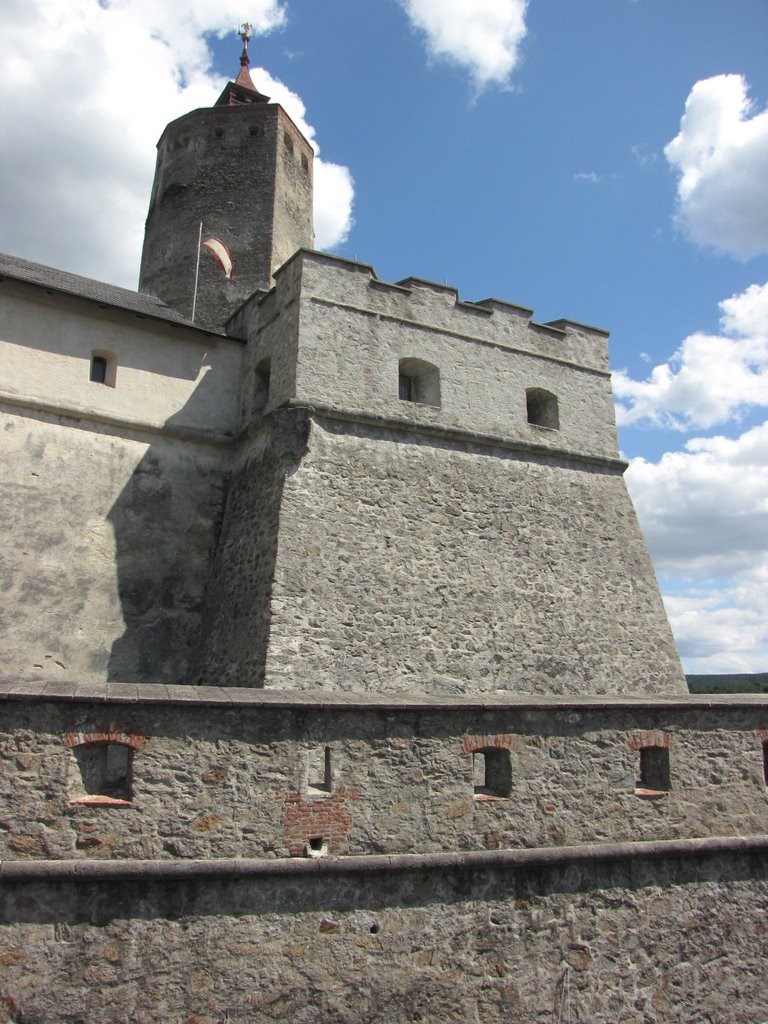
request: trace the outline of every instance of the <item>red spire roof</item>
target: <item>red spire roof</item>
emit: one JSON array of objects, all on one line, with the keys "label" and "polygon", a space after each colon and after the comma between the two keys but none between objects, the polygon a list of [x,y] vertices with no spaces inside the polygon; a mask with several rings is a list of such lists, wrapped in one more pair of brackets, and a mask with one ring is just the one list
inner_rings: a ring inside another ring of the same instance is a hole
[{"label": "red spire roof", "polygon": [[259,102],[269,102],[269,98],[258,91],[252,80],[249,69],[250,60],[247,47],[251,36],[251,27],[249,23],[244,23],[239,34],[243,42],[243,49],[240,59],[240,70],[235,81],[228,83],[215,105],[229,105]]}]

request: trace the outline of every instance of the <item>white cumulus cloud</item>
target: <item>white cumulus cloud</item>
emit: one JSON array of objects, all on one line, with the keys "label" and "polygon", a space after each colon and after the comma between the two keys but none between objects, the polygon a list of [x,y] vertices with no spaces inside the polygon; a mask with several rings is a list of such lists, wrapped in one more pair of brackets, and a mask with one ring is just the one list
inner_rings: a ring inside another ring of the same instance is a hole
[{"label": "white cumulus cloud", "polygon": [[768,659],[768,604],[765,598],[768,582],[763,566],[762,578],[756,573],[751,581],[744,581],[725,591],[704,589],[682,596],[666,596],[664,602],[680,653],[685,660],[686,670],[692,673],[751,673],[764,672]]},{"label": "white cumulus cloud", "polygon": [[693,242],[724,251],[743,259],[768,251],[768,109],[755,113],[745,80],[741,75],[725,74],[697,82],[688,96],[678,135],[667,145],[664,152],[669,163],[678,172],[677,219]]},{"label": "white cumulus cloud", "polygon": [[476,86],[480,88],[492,83],[506,85],[520,58],[520,48],[526,33],[525,19],[527,0],[472,0],[471,4],[463,0],[400,0],[414,26],[425,33],[429,52],[435,58],[450,60],[468,70]]},{"label": "white cumulus cloud", "polygon": [[319,249],[330,249],[346,241],[352,226],[352,210],[354,198],[354,180],[347,166],[326,162],[319,157],[319,147],[315,137],[315,130],[306,120],[306,108],[301,98],[283,83],[272,77],[264,68],[251,68],[252,81],[260,91],[282,106],[315,150],[315,156],[313,172],[315,245]]},{"label": "white cumulus cloud", "polygon": [[623,369],[613,374],[614,392],[617,402],[617,423],[626,425],[644,421],[681,430],[697,427],[709,428],[732,418],[748,407],[768,405],[768,283],[751,285],[747,290],[720,303],[722,335],[695,333],[687,338],[669,360],[654,367],[646,380],[633,380]]},{"label": "white cumulus cloud", "polygon": [[[223,87],[223,80],[213,72],[206,34],[222,35],[236,27],[244,8],[237,0],[191,0],[181,11],[171,0],[4,0],[0,5],[0,32],[6,56],[0,67],[0,177],[0,250],[129,287],[135,286],[155,157],[155,144],[167,122],[196,107],[212,105]],[[345,167],[327,176],[322,167],[317,177],[316,208],[323,228],[317,230],[317,246],[333,246],[342,240],[350,226],[352,182]],[[284,4],[276,0],[250,0],[247,14],[256,34],[274,29],[284,21]],[[232,51],[232,78],[238,70],[239,43]]]},{"label": "white cumulus cloud", "polygon": [[707,672],[759,672],[768,668],[768,421],[732,439],[723,436],[691,439],[682,451],[665,453],[656,463],[642,458],[633,459],[627,472],[627,481],[664,590],[665,602],[675,637],[688,671]]}]

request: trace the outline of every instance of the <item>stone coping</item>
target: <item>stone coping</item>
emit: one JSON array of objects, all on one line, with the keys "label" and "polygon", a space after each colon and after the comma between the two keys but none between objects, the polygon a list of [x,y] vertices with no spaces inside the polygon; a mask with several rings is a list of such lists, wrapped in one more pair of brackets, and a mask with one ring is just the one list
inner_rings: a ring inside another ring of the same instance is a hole
[{"label": "stone coping", "polygon": [[[524,457],[535,457],[549,462],[558,461],[597,466],[623,474],[630,464],[620,457],[594,454],[552,445],[539,444],[518,438],[478,432],[460,427],[431,423],[419,419],[372,413],[359,409],[354,409],[297,399],[289,399],[278,408],[291,408],[304,410],[310,415],[333,420],[350,422],[385,430],[398,431],[408,434],[416,433],[453,443],[483,448],[496,448],[518,453]],[[545,427],[544,431],[557,432]]]},{"label": "stone coping", "polygon": [[551,709],[666,708],[697,709],[735,707],[768,707],[768,694],[672,694],[663,696],[587,695],[534,695],[514,693],[497,693],[466,695],[339,693],[323,690],[287,690],[223,686],[195,686],[157,683],[86,683],[38,680],[18,681],[0,678],[0,700],[95,702],[109,704],[156,704],[232,707],[273,707],[280,708],[315,707],[323,709],[364,710],[368,709],[401,710],[489,709],[508,708],[542,710]]},{"label": "stone coping", "polygon": [[369,855],[337,857],[260,859],[120,860],[7,860],[0,862],[0,883],[58,881],[79,882],[136,880],[145,881],[177,881],[199,878],[233,878],[320,875],[376,874],[398,872],[537,869],[603,862],[702,857],[714,855],[762,855],[768,852],[768,835],[764,835],[596,844],[557,847],[421,854]]},{"label": "stone coping", "polygon": [[66,406],[21,395],[13,395],[0,391],[0,407],[4,406],[25,411],[65,420],[74,425],[95,424],[97,429],[104,428],[108,431],[140,437],[147,434],[156,435],[192,443],[227,448],[233,448],[236,439],[231,435],[204,431],[193,427],[185,427],[112,416],[108,414],[74,406]]}]

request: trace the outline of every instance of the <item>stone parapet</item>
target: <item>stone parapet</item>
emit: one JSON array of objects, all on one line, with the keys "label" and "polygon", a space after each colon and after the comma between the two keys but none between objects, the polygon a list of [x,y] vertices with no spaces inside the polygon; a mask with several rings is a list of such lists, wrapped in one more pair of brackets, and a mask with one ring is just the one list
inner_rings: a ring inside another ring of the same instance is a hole
[{"label": "stone parapet", "polygon": [[320,709],[385,710],[476,709],[642,709],[721,710],[751,708],[757,711],[768,709],[768,694],[675,694],[646,696],[624,695],[555,695],[513,694],[506,692],[460,695],[399,694],[387,692],[379,694],[355,692],[286,690],[209,685],[203,686],[150,683],[83,683],[72,681],[20,680],[0,678],[0,701],[93,702],[108,704],[143,704],[294,708],[313,707]]},{"label": "stone parapet", "polygon": [[[74,684],[14,685],[2,684],[0,797],[4,810],[0,860],[168,860],[430,854],[764,834],[768,804],[765,771],[768,699],[677,698],[673,700],[510,698],[455,699],[444,705],[433,699],[313,696],[212,688],[117,686],[95,690]],[[644,778],[647,750],[667,764],[667,782]],[[495,788],[505,770],[508,785]]]}]

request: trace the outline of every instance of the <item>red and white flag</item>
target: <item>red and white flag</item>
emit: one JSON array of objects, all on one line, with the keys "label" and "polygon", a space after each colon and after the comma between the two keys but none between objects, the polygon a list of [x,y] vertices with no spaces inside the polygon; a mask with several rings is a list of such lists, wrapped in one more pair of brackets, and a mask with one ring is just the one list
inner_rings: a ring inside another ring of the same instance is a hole
[{"label": "red and white flag", "polygon": [[211,237],[202,242],[202,246],[212,253],[224,272],[226,277],[231,280],[234,276],[234,263],[230,251],[224,242],[215,237]]}]

